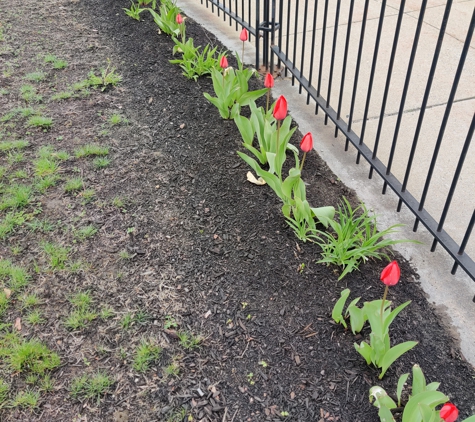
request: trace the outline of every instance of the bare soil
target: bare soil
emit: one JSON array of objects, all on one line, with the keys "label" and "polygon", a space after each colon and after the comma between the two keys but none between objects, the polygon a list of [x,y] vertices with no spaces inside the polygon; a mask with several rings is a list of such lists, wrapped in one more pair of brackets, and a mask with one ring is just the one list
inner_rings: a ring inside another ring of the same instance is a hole
[{"label": "bare soil", "polygon": [[[32,279],[24,293],[37,293],[45,324],[28,325],[18,296],[14,297],[2,323],[22,321],[21,336],[39,339],[60,355],[62,365],[52,372],[54,391],[42,393],[37,409],[0,408],[0,421],[316,421],[377,422],[377,410],[367,401],[370,386],[381,385],[394,395],[398,377],[419,363],[429,382],[441,381],[440,389],[457,405],[463,418],[475,413],[475,371],[462,356],[454,339],[420,288],[415,270],[396,253],[402,272],[401,283],[390,289],[389,298],[396,304],[413,301],[392,325],[392,343],[416,339],[420,344],[394,363],[382,381],[354,350],[353,343],[369,336],[367,328],[357,337],[331,321],[331,308],[343,289],[349,287],[353,296],[369,300],[382,297],[383,287],[379,279],[385,261],[370,261],[338,283],[339,268],[318,265],[319,247],[298,242],[281,215],[279,200],[268,187],[257,187],[246,182],[247,167],[235,153],[241,146],[241,137],[233,121],[223,121],[202,92],[212,92],[211,79],[201,78],[196,82],[184,79],[178,66],[171,65],[173,41],[158,30],[146,12],[139,23],[123,14],[128,0],[24,1],[13,5],[0,1],[2,31],[0,115],[24,104],[19,94],[25,75],[40,69],[47,75],[41,82],[32,82],[42,96],[43,114],[54,118],[50,130],[27,127],[21,117],[0,124],[3,139],[28,139],[23,162],[10,163],[6,153],[0,153],[0,164],[9,170],[2,183],[11,183],[7,176],[24,169],[33,181],[33,161],[42,145],[69,152],[71,158],[61,163],[60,180],[43,194],[37,192],[25,211],[31,218],[52,221],[56,230],[44,233],[24,224],[0,243],[0,257],[27,269]],[[344,195],[354,203],[358,200],[314,152],[307,157],[304,179],[308,184],[308,196],[313,206],[338,205]],[[57,102],[51,96],[107,66],[107,59],[123,79],[119,85]],[[64,322],[73,309],[69,299],[78,291],[90,291],[96,312],[113,307],[113,318],[97,318],[78,331],[68,330]],[[115,382],[101,400],[74,400],[68,391],[73,377],[100,371],[110,375]],[[77,270],[51,270],[41,246],[45,240],[71,248],[68,261],[84,263]],[[143,374],[131,366],[141,340],[152,340],[164,348],[160,358]],[[74,158],[75,149],[89,143],[110,146],[111,165],[99,170],[90,158]],[[0,365],[0,375],[10,386],[9,397],[37,386],[26,384],[24,374],[12,373],[5,363]],[[220,45],[216,38],[190,18],[186,19],[188,37],[194,37],[196,45]],[[189,350],[177,340],[176,331],[201,337],[200,347]],[[54,69],[42,60],[48,52],[68,61],[66,69]],[[85,189],[74,193],[65,193],[66,179],[81,176]],[[78,240],[77,230],[92,225],[98,230],[93,237]],[[128,118],[128,124],[111,125],[108,118],[116,113]],[[167,374],[166,369],[174,361],[180,374]],[[124,327],[125,315],[133,316],[131,326]],[[251,88],[262,87],[262,81],[255,79]],[[298,143],[302,135],[297,131],[292,142]],[[94,189],[92,201],[83,192]],[[177,325],[163,328],[173,318]]]}]

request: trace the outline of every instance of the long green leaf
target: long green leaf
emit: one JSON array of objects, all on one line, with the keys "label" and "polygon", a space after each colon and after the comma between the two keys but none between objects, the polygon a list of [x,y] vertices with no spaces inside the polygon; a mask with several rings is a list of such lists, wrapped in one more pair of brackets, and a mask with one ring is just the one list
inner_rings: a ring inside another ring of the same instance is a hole
[{"label": "long green leaf", "polygon": [[402,422],[422,422],[422,417],[419,411],[419,404],[423,403],[433,408],[439,405],[447,402],[450,399],[442,393],[437,391],[426,391],[414,396],[409,400],[404,409],[402,418]]},{"label": "long green leaf", "polygon": [[388,350],[380,362],[380,366],[382,370],[381,374],[379,376],[380,380],[382,378],[389,367],[392,363],[405,353],[414,347],[418,344],[418,342],[412,341],[408,341],[397,345]]},{"label": "long green leaf", "polygon": [[408,378],[409,374],[410,373],[406,373],[402,375],[399,378],[397,385],[397,393],[398,407],[402,406],[401,405],[401,400],[402,392],[404,388],[404,386]]}]

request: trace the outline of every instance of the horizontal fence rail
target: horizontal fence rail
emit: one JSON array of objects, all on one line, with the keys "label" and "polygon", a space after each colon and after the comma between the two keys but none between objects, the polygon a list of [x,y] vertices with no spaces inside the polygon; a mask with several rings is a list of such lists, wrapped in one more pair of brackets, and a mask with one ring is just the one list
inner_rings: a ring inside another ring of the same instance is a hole
[{"label": "horizontal fence rail", "polygon": [[[305,91],[307,104],[315,102],[315,113],[323,111],[325,125],[329,118],[335,126],[335,138],[340,131],[345,140],[344,150],[353,145],[357,152],[356,163],[363,157],[369,165],[369,179],[375,171],[383,180],[382,194],[386,194],[388,185],[398,197],[397,212],[405,204],[415,217],[414,232],[421,222],[433,237],[432,252],[439,242],[454,260],[453,275],[459,266],[475,281],[475,263],[466,251],[475,222],[475,196],[472,192],[475,185],[475,153],[470,148],[475,126],[474,100],[475,96],[475,45],[472,41],[475,24],[475,8],[466,21],[466,30],[457,32],[458,20],[450,20],[454,0],[447,0],[437,21],[425,22],[428,0],[422,0],[418,11],[406,10],[406,0],[401,0],[397,10],[387,7],[387,1],[364,0],[261,0],[223,3],[216,0],[201,0],[227,15],[239,26],[245,27],[253,34],[256,47],[256,68],[276,70],[298,84],[299,93]],[[455,208],[459,211],[458,218],[466,221],[463,234],[447,226],[451,212]],[[465,165],[471,151],[472,162]],[[455,106],[457,110],[456,117],[452,112]]]}]

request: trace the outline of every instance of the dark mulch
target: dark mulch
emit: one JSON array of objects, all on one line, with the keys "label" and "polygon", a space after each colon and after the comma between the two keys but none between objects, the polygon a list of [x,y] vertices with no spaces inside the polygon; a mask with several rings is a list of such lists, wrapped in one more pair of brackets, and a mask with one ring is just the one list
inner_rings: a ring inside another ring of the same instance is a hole
[{"label": "dark mulch", "polygon": [[[352,346],[359,339],[332,322],[330,312],[342,289],[348,287],[365,301],[380,298],[384,289],[378,277],[386,262],[370,261],[338,283],[338,269],[315,264],[320,255],[316,245],[299,243],[280,215],[281,204],[268,187],[257,187],[245,181],[248,169],[236,154],[242,139],[232,121],[223,121],[216,110],[202,95],[213,90],[210,78],[202,78],[195,82],[184,79],[179,68],[171,64],[173,42],[167,35],[157,34],[157,27],[145,12],[138,23],[122,13],[129,1],[98,0],[27,2],[18,3],[8,16],[11,51],[1,57],[11,62],[20,54],[19,73],[34,70],[36,56],[51,51],[71,62],[64,74],[50,74],[41,86],[46,97],[53,84],[67,84],[84,77],[91,68],[98,68],[109,58],[123,78],[121,86],[85,98],[47,104],[56,122],[52,131],[36,134],[32,141],[71,151],[80,144],[93,141],[110,145],[113,162],[109,169],[97,171],[86,161],[70,160],[63,165],[63,175],[73,175],[80,171],[89,186],[96,190],[97,200],[87,205],[58,187],[39,197],[45,217],[63,222],[64,228],[51,234],[51,239],[74,246],[74,255],[93,265],[78,275],[60,272],[33,274],[48,322],[39,328],[24,328],[24,334],[38,336],[61,355],[63,366],[53,373],[56,389],[43,397],[36,412],[0,409],[0,419],[7,421],[172,421],[183,407],[197,421],[378,421],[377,410],[368,402],[368,389],[380,384],[393,394],[399,376],[418,362],[429,381],[442,381],[441,390],[456,404],[464,417],[475,413],[475,370],[466,363],[443,321],[428,302],[409,263],[396,254],[402,270],[402,282],[390,289],[389,298],[396,304],[413,300],[392,325],[391,337],[394,344],[411,339],[420,343],[395,363],[381,382],[375,369],[368,367]],[[315,152],[307,158],[305,177],[312,206],[338,205],[343,195],[356,202],[355,193],[344,187]],[[75,290],[91,290],[97,307],[112,305],[119,317],[109,321],[96,320],[83,330],[71,333],[61,324],[71,308],[67,299]],[[80,403],[67,396],[71,377],[99,369],[114,375],[115,385],[99,406],[94,400]],[[38,234],[21,230],[2,244],[0,254],[33,268],[33,262],[42,263]],[[134,350],[142,338],[154,338],[165,347],[161,360],[142,376],[131,367]],[[189,351],[179,345],[173,333],[162,328],[167,315],[173,316],[181,328],[204,338],[201,348]],[[219,44],[213,35],[188,17],[187,36],[195,38],[195,45]],[[68,225],[95,224],[99,229],[97,236],[77,245]],[[131,122],[104,136],[97,136],[111,112],[122,112]],[[144,311],[150,318],[127,331],[119,326],[122,313]],[[163,368],[175,359],[180,365],[180,376],[167,378]],[[17,100],[12,95],[0,97],[2,114]],[[11,256],[10,248],[20,242],[27,251],[21,258]],[[127,200],[122,210],[110,204],[117,195]],[[18,391],[25,387],[21,377],[9,380]],[[117,255],[126,250],[131,259],[123,260]],[[5,77],[1,84],[16,89]],[[255,79],[252,88],[262,87],[262,82]],[[293,140],[297,144],[301,135],[297,133]]]}]

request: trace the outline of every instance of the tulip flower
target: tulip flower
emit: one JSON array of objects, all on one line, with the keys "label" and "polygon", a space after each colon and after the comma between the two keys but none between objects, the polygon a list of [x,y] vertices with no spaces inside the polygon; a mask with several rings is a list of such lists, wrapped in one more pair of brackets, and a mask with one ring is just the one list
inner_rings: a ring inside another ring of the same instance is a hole
[{"label": "tulip flower", "polygon": [[446,403],[441,409],[439,414],[442,419],[446,422],[455,422],[458,417],[458,412],[459,414],[457,407],[451,403]]},{"label": "tulip flower", "polygon": [[182,14],[177,14],[176,18],[176,22],[177,24],[181,24],[183,23],[183,19],[181,15]]},{"label": "tulip flower", "polygon": [[381,273],[380,280],[386,285],[382,301],[381,310],[381,319],[383,322],[383,317],[384,305],[388,292],[389,286],[394,286],[399,282],[400,276],[400,269],[397,261],[393,261],[385,267]]},{"label": "tulip flower", "polygon": [[311,151],[313,148],[313,138],[311,133],[309,132],[303,137],[300,143],[300,147],[304,153],[300,168],[300,171],[302,171],[306,156],[307,152]]},{"label": "tulip flower", "polygon": [[222,69],[226,69],[228,66],[228,62],[226,56],[223,55],[220,60],[220,66]]},{"label": "tulip flower", "polygon": [[397,261],[392,261],[391,263],[384,268],[381,274],[380,278],[383,283],[388,286],[392,286],[396,285],[399,281],[400,277],[400,269],[398,264]]},{"label": "tulip flower", "polygon": [[248,39],[248,32],[246,28],[243,28],[240,34],[240,39],[243,43],[242,52],[242,61],[244,61],[244,51],[245,43]]},{"label": "tulip flower", "polygon": [[268,112],[270,97],[270,90],[273,86],[274,88],[274,79],[272,75],[273,74],[267,73],[266,78],[265,76],[264,84],[265,88],[268,88],[267,96],[266,109],[266,113]]},{"label": "tulip flower", "polygon": [[282,94],[276,101],[273,113],[274,118],[279,121],[285,119],[285,118],[287,114],[287,102],[284,96]]},{"label": "tulip flower", "polygon": [[274,87],[274,79],[272,75],[273,74],[268,73],[267,74],[264,81],[264,85],[266,88],[270,88]]}]

